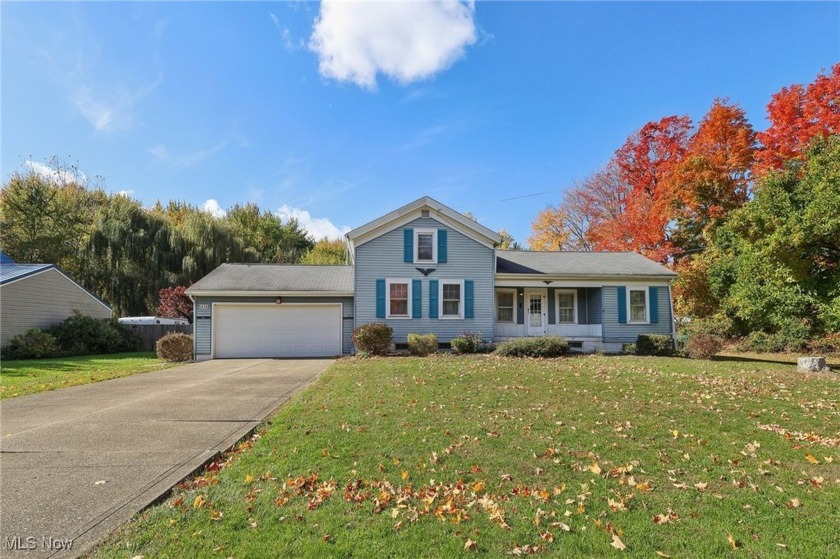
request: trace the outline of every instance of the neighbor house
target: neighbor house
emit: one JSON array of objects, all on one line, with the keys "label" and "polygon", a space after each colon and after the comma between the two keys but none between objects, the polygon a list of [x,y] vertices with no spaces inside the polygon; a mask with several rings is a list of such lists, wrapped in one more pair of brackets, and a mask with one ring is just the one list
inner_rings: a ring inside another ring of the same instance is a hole
[{"label": "neighbor house", "polygon": [[75,313],[108,320],[112,315],[111,307],[81,286],[68,275],[52,264],[18,264],[0,252],[0,346],[5,346],[14,337],[31,329],[45,329],[66,319]]},{"label": "neighbor house", "polygon": [[333,356],[353,353],[352,330],[365,323],[384,322],[393,328],[395,346],[404,346],[408,333],[435,333],[444,346],[463,332],[479,332],[483,338],[500,341],[518,337],[554,334],[568,338],[572,347],[584,351],[617,351],[646,332],[674,336],[671,284],[677,274],[637,253],[509,251],[499,249],[500,235],[427,196],[401,208],[346,233],[349,265],[333,266],[246,264],[224,264],[186,290],[194,301],[194,341],[196,358]]}]

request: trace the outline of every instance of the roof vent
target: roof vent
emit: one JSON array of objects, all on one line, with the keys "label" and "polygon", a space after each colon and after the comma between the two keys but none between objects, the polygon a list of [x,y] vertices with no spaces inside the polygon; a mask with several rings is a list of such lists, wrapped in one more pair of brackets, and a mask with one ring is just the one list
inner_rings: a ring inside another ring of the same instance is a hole
[{"label": "roof vent", "polygon": [[429,218],[430,217],[430,213],[428,209],[423,209],[425,210],[421,210],[421,217],[425,218]]}]

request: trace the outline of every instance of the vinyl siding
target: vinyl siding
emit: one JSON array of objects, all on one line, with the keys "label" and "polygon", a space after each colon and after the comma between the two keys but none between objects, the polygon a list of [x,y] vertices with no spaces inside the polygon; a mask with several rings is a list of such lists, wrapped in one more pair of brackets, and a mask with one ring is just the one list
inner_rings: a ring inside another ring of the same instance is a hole
[{"label": "vinyl siding", "polygon": [[[488,339],[494,336],[494,297],[493,293],[495,260],[493,250],[446,226],[432,218],[419,218],[402,227],[393,230],[356,247],[355,272],[356,307],[356,326],[374,322],[385,322],[394,329],[394,343],[404,343],[408,333],[436,333],[440,342],[448,342],[465,330],[480,332]],[[384,278],[404,278],[410,280],[420,280],[422,292],[422,317],[407,319],[376,319],[376,280]],[[430,280],[474,280],[474,319],[429,319],[429,284]],[[416,264],[404,262],[404,232],[405,228],[420,229],[447,229],[447,262],[435,264]],[[415,267],[436,269],[425,278]]]},{"label": "vinyl siding", "polygon": [[96,318],[109,319],[112,315],[111,310],[73,282],[53,268],[4,285],[0,290],[0,345],[5,346],[12,338],[33,328],[43,329],[60,322],[71,316],[76,312]]},{"label": "vinyl siding", "polygon": [[[212,303],[275,303],[275,297],[231,297],[196,297],[195,306],[194,335],[194,346],[196,356],[209,356],[211,352],[212,326]],[[283,297],[283,303],[343,303],[342,336],[342,353],[347,354],[352,352],[353,345],[351,338],[353,327],[353,297]]]},{"label": "vinyl siding", "polygon": [[669,290],[667,286],[660,286],[658,290],[659,323],[646,324],[619,324],[618,319],[618,286],[606,286],[602,288],[603,300],[603,341],[609,343],[634,343],[639,334],[661,334],[670,335],[672,328],[672,318],[670,312]]}]

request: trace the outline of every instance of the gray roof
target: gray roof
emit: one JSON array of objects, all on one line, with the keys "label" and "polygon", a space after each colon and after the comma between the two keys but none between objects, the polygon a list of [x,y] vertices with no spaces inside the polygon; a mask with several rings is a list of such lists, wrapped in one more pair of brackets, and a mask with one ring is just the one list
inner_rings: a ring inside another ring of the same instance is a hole
[{"label": "gray roof", "polygon": [[544,275],[568,277],[589,277],[593,278],[604,277],[617,277],[660,276],[673,278],[678,275],[662,265],[634,252],[579,252],[563,251],[559,252],[539,251],[519,251],[497,250],[496,274],[513,274]]},{"label": "gray roof", "polygon": [[223,264],[187,289],[187,293],[209,292],[331,292],[352,293],[354,285],[353,267],[346,265],[295,265],[273,264]]},{"label": "gray roof", "polygon": [[10,264],[4,263],[0,267],[0,284],[4,284],[54,267],[52,264],[18,264],[14,263]]}]

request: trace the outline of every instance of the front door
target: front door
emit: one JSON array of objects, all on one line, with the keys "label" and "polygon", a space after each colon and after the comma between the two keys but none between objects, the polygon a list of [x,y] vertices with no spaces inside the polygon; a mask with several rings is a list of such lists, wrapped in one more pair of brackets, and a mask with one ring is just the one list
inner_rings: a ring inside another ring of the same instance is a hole
[{"label": "front door", "polygon": [[547,296],[545,290],[536,290],[532,291],[526,291],[525,296],[527,306],[526,317],[527,334],[530,336],[544,335],[546,333],[547,315]]}]

